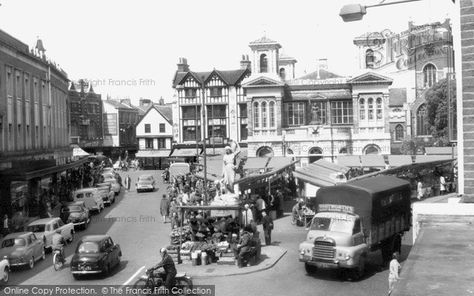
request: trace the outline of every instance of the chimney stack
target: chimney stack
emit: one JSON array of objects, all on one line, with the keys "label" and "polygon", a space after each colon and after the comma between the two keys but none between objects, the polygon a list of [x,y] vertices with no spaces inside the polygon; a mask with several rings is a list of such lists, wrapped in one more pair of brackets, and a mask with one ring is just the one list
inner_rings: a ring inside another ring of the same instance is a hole
[{"label": "chimney stack", "polygon": [[179,61],[177,65],[178,67],[178,72],[188,72],[189,70],[189,65],[187,63],[187,59],[180,56]]},{"label": "chimney stack", "polygon": [[324,59],[318,59],[317,62],[317,79],[320,79],[320,70],[328,70],[327,58],[322,58]]},{"label": "chimney stack", "polygon": [[240,65],[241,69],[251,69],[251,63],[249,59],[248,55],[242,55],[242,60],[241,58]]}]

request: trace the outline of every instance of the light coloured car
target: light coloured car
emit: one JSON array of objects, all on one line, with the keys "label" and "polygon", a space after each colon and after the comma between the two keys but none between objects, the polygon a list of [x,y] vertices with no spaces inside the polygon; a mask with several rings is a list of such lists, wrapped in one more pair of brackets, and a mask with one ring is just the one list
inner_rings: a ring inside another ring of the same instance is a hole
[{"label": "light coloured car", "polygon": [[137,192],[148,191],[155,191],[155,181],[152,175],[140,175],[136,184],[136,188]]},{"label": "light coloured car", "polygon": [[100,183],[96,184],[96,188],[98,188],[102,195],[102,197],[103,201],[106,206],[109,206],[115,202],[115,193],[112,189],[112,186],[110,182],[108,183]]},{"label": "light coloured car", "polygon": [[55,217],[51,218],[45,218],[36,220],[32,222],[26,227],[27,231],[33,232],[37,237],[43,241],[45,249],[52,249],[52,238],[55,232],[59,229],[64,239],[70,242],[74,241],[74,236],[75,232],[73,223],[69,223],[65,224],[59,217]]},{"label": "light coloured car", "polygon": [[0,282],[3,282],[4,284],[8,283],[10,270],[10,266],[8,258],[8,256],[4,256],[2,260],[0,260]]},{"label": "light coloured car", "polygon": [[117,181],[118,180],[114,178],[112,179],[105,179],[103,183],[109,183],[111,186],[112,191],[117,195],[120,193],[121,189],[121,184]]},{"label": "light coloured car", "polygon": [[0,247],[0,257],[4,259],[5,255],[8,259],[9,266],[14,267],[27,266],[31,269],[34,267],[36,260],[45,259],[45,253],[43,240],[38,238],[33,232],[18,232],[9,234],[1,240]]},{"label": "light coloured car", "polygon": [[98,213],[99,213],[105,208],[103,200],[102,195],[98,188],[95,188],[91,187],[89,188],[84,188],[74,191],[73,194],[74,201],[84,201],[86,206],[89,210],[90,211],[94,211]]}]

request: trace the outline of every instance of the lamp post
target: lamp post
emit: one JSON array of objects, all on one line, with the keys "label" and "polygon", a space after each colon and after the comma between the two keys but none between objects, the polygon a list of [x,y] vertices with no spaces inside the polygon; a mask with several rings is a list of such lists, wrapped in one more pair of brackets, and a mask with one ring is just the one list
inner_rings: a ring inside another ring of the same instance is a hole
[{"label": "lamp post", "polygon": [[207,162],[206,141],[206,136],[205,138],[207,124],[205,108],[205,76],[202,76],[202,99],[201,106],[202,122],[205,124],[201,124],[202,127],[204,132],[203,133],[203,155],[204,163],[203,161],[204,169],[204,200],[207,205],[208,200],[207,183]]},{"label": "lamp post", "polygon": [[349,4],[342,7],[339,14],[342,18],[344,22],[349,22],[362,20],[363,16],[366,14],[366,10],[367,8],[391,5],[405,3],[409,2],[422,1],[420,0],[406,0],[384,3],[384,0],[383,1],[377,4],[364,6],[360,4]]}]

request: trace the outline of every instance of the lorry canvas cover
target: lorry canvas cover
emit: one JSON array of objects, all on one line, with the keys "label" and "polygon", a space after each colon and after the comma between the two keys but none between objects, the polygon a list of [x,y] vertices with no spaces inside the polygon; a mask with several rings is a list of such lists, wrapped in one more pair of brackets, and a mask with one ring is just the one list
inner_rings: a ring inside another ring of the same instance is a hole
[{"label": "lorry canvas cover", "polygon": [[333,209],[338,207],[329,207],[326,205],[343,205],[353,209],[352,211],[360,216],[365,229],[369,230],[372,223],[379,224],[389,220],[398,214],[402,215],[410,212],[410,185],[407,181],[391,176],[384,176],[382,175],[369,178],[329,187],[322,188],[317,192],[316,201],[318,208],[321,204],[321,210]]}]

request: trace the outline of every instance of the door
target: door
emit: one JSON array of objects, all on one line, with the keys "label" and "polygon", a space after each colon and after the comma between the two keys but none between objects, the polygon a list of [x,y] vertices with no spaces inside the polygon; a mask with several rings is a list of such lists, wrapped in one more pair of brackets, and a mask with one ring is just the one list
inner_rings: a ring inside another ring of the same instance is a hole
[{"label": "door", "polygon": [[25,239],[26,243],[25,254],[25,259],[28,260],[32,257],[37,258],[35,253],[35,249],[32,241],[31,236],[26,236]]},{"label": "door", "polygon": [[34,250],[34,254],[35,259],[38,259],[42,257],[43,250],[44,250],[41,244],[41,241],[37,239],[35,235],[33,234],[31,234],[30,237],[31,243],[32,241],[32,246]]}]

